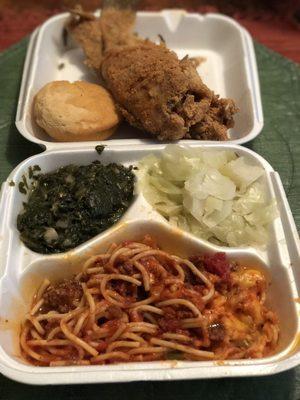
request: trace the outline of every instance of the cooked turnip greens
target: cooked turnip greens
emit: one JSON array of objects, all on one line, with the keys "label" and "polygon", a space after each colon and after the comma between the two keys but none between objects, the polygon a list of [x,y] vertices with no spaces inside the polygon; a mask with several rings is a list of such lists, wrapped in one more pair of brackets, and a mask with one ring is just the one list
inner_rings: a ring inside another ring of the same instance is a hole
[{"label": "cooked turnip greens", "polygon": [[91,164],[84,166],[70,165],[60,168],[53,172],[45,173],[31,174],[32,179],[30,189],[29,197],[17,219],[17,226],[24,244],[34,251],[42,254],[63,252],[73,248],[86,241],[108,228],[118,221],[129,206],[133,198],[134,178],[132,168],[113,163],[104,166],[100,161],[95,161]]}]

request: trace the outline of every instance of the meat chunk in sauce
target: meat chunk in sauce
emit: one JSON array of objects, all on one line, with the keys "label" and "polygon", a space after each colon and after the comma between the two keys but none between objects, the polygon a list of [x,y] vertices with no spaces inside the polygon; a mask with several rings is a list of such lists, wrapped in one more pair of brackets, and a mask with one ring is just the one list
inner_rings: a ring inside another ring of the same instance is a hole
[{"label": "meat chunk in sauce", "polygon": [[50,285],[46,291],[43,296],[44,302],[43,308],[47,311],[48,310],[55,310],[61,313],[66,313],[72,310],[77,307],[79,303],[83,293],[82,287],[79,281],[72,279],[66,279],[56,284]]},{"label": "meat chunk in sauce", "polygon": [[207,254],[203,255],[195,256],[190,257],[190,261],[194,263],[197,268],[206,270],[207,271],[218,276],[225,281],[229,279],[231,266],[229,261],[226,256],[226,254],[222,252],[219,252],[212,255]]},{"label": "meat chunk in sauce", "polygon": [[217,322],[210,324],[208,328],[209,336],[210,340],[215,341],[220,341],[224,340],[226,333],[225,328],[223,324],[218,322]]}]

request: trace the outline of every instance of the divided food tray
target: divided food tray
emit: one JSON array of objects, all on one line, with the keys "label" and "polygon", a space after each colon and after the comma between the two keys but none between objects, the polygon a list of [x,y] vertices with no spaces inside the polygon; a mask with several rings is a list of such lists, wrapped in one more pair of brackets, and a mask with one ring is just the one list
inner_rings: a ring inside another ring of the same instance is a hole
[{"label": "divided food tray", "polygon": [[[276,197],[280,216],[272,223],[270,231],[270,243],[265,249],[243,248],[223,248],[209,243],[171,226],[148,204],[141,194],[137,193],[133,202],[121,220],[114,226],[73,250],[66,253],[51,255],[43,255],[32,252],[21,243],[16,226],[16,218],[26,197],[19,192],[17,186],[11,186],[10,181],[18,183],[28,167],[38,164],[43,172],[51,171],[61,166],[73,163],[84,165],[98,159],[105,163],[116,162],[126,165],[135,165],[138,160],[150,153],[159,154],[164,150],[165,145],[132,145],[130,149],[123,146],[108,146],[99,157],[94,148],[50,150],[25,160],[12,172],[3,186],[0,204],[1,222],[0,229],[1,245],[0,322],[0,371],[9,377],[22,382],[34,384],[51,384],[117,382],[144,380],[162,380],[208,378],[242,376],[255,376],[279,372],[295,366],[300,362],[299,340],[299,296],[300,284],[299,265],[300,255],[297,232],[284,192],[279,176],[265,160],[250,150],[235,145],[225,144],[198,144],[194,147],[206,149],[223,149],[232,150],[251,159],[256,164],[264,168],[266,173],[264,180],[269,198]],[[230,259],[239,260],[248,265],[253,265],[262,267],[271,279],[271,283],[268,293],[269,304],[279,315],[281,332],[279,346],[275,354],[263,359],[189,362],[191,361],[164,361],[94,366],[41,367],[25,364],[20,357],[18,346],[18,325],[28,310],[30,297],[34,290],[44,277],[55,279],[72,275],[87,257],[105,250],[111,242],[141,238],[146,233],[156,237],[161,247],[183,256],[192,254],[199,251],[208,252],[225,251]]]},{"label": "divided food tray", "polygon": [[[198,67],[198,71],[204,82],[213,90],[222,97],[228,97],[234,99],[240,110],[235,117],[235,127],[229,130],[230,143],[239,144],[245,143],[256,137],[263,128],[263,117],[256,61],[252,40],[248,32],[236,22],[230,18],[219,14],[192,14],[179,10],[166,10],[158,13],[148,12],[137,12],[136,32],[142,36],[157,42],[159,33],[164,39],[168,47],[176,52],[181,59],[187,54],[192,57],[202,57],[206,60]],[[84,56],[82,50],[69,40],[67,47],[63,42],[63,27],[68,17],[66,13],[52,17],[41,26],[31,37],[24,68],[16,118],[16,125],[21,134],[29,140],[49,149],[79,147],[92,142],[85,142],[59,143],[54,141],[33,122],[31,113],[33,98],[37,91],[47,83],[54,80],[87,80],[91,82],[96,82],[96,76],[84,64]],[[122,123],[117,132],[104,144],[115,145],[150,144],[155,142],[140,131]],[[198,141],[188,140],[183,140],[180,142],[193,143]]]},{"label": "divided food tray", "polygon": [[[46,83],[53,80],[71,80],[84,79],[95,83],[96,77],[83,64],[84,57],[82,51],[71,42],[65,48],[62,38],[63,27],[68,15],[61,14],[51,18],[33,33],[29,45],[25,62],[16,118],[16,125],[21,134],[29,140],[40,145],[47,150],[24,161],[14,170],[3,184],[0,199],[0,371],[8,377],[26,383],[41,384],[95,383],[146,380],[164,380],[266,375],[283,371],[300,363],[299,327],[300,254],[297,230],[279,176],[263,158],[251,151],[236,145],[249,141],[259,134],[263,126],[263,118],[256,63],[252,40],[247,31],[230,18],[216,14],[198,15],[176,10],[168,10],[158,13],[138,12],[136,30],[140,35],[156,41],[159,34],[163,36],[168,46],[181,57],[187,55],[205,57],[205,62],[200,65],[198,70],[205,83],[222,96],[233,98],[240,109],[234,129],[230,130],[230,141],[213,143],[194,141],[180,141],[180,143],[203,149],[233,150],[238,154],[251,158],[253,162],[265,169],[266,174],[263,178],[269,197],[275,197],[280,216],[271,223],[269,245],[265,248],[226,248],[215,245],[173,227],[148,204],[141,193],[137,193],[130,207],[118,223],[85,243],[66,253],[51,255],[43,255],[32,252],[20,240],[16,225],[16,219],[26,197],[19,192],[17,184],[30,166],[38,164],[43,172],[52,171],[61,166],[73,163],[80,165],[99,159],[104,163],[115,162],[132,166],[149,153],[161,154],[165,146],[143,136],[141,132],[122,125],[116,135],[102,143],[107,146],[100,157],[95,150],[96,142],[80,142],[64,143],[54,142],[34,124],[31,115],[32,100],[36,92]],[[18,329],[29,307],[30,298],[41,280],[46,277],[56,279],[72,275],[87,257],[105,250],[111,242],[141,238],[145,234],[152,234],[163,249],[185,256],[198,252],[211,252],[224,251],[231,260],[239,260],[248,265],[260,266],[272,280],[268,295],[269,304],[279,314],[281,333],[279,346],[276,353],[267,358],[252,360],[204,361],[168,361],[90,366],[40,367],[26,364],[21,358],[18,343]]]}]

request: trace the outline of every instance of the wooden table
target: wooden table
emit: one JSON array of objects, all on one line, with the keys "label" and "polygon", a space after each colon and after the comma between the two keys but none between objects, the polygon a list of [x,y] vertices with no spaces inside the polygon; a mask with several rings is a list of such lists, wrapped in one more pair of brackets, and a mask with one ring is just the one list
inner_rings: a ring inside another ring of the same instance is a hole
[{"label": "wooden table", "polygon": [[[86,7],[93,9],[101,4],[101,0],[43,0],[38,2],[34,0],[0,0],[0,51],[5,49],[17,42],[32,31],[40,24],[50,16],[56,13],[64,11],[67,6],[71,6],[80,2]],[[269,48],[274,50],[296,62],[300,63],[300,26],[296,27],[296,25],[282,16],[262,8],[262,5],[253,11],[250,5],[256,1],[249,1],[248,8],[241,13],[242,7],[240,4],[231,1],[231,10],[230,15],[246,28],[255,39]],[[230,8],[227,3],[216,0],[198,1],[200,0],[140,0],[138,4],[140,10],[158,11],[164,8],[184,8],[191,12],[198,12],[202,13],[209,12],[229,12]]]}]

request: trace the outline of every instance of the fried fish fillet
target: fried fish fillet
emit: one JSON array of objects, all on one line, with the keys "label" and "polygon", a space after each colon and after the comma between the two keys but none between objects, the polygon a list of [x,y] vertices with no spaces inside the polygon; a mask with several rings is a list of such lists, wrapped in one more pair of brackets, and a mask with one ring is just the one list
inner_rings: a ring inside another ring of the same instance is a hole
[{"label": "fried fish fillet", "polygon": [[123,117],[132,125],[151,134],[160,140],[177,140],[187,138],[210,140],[227,140],[227,130],[234,125],[233,115],[238,111],[232,99],[221,99],[205,85],[198,74],[194,64],[187,56],[180,61],[176,54],[167,48],[164,43],[158,44],[137,37],[133,32],[135,15],[131,10],[108,7],[102,11],[101,17],[87,20],[86,13],[73,12],[73,17],[68,26],[68,30],[82,47],[87,57],[87,65],[94,68],[112,94]]},{"label": "fried fish fillet", "polygon": [[72,16],[68,23],[67,30],[72,33],[72,36],[77,43],[83,48],[86,58],[85,62],[87,66],[96,70],[100,68],[103,59],[102,50],[102,32],[99,18],[96,18],[92,13],[84,12],[80,6],[77,6],[72,12]]}]

